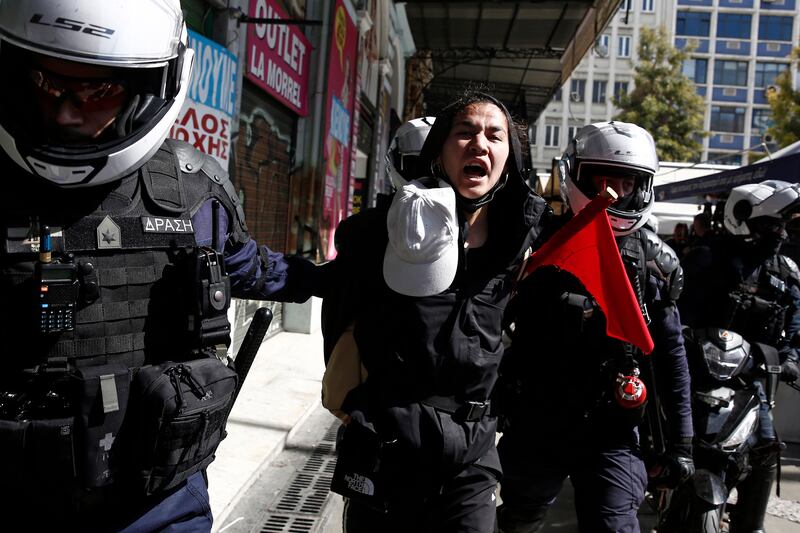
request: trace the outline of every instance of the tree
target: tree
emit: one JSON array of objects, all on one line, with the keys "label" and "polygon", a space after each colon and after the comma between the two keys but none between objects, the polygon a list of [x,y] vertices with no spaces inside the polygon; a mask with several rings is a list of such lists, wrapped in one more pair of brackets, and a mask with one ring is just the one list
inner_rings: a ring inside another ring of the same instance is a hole
[{"label": "tree", "polygon": [[793,89],[792,82],[792,74],[800,58],[800,47],[796,47],[790,55],[790,67],[776,77],[774,84],[776,89],[767,91],[767,97],[771,110],[773,124],[768,130],[778,144],[783,147],[800,140],[800,90]]},{"label": "tree", "polygon": [[660,161],[698,161],[702,148],[697,139],[707,134],[702,130],[705,104],[703,98],[697,94],[694,84],[682,71],[683,61],[690,57],[692,49],[678,50],[670,42],[664,27],[656,29],[641,28],[638,50],[639,62],[635,67],[634,88],[629,94],[621,96],[616,105],[622,110],[614,119],[634,123],[646,129],[653,135]]}]

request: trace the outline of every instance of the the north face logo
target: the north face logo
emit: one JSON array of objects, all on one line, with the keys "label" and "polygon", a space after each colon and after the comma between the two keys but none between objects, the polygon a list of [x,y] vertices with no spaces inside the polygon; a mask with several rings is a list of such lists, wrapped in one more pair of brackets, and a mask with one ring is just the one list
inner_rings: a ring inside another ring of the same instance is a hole
[{"label": "the north face logo", "polygon": [[370,496],[374,495],[375,490],[374,487],[374,483],[368,478],[359,474],[345,474],[344,479],[349,490]]}]

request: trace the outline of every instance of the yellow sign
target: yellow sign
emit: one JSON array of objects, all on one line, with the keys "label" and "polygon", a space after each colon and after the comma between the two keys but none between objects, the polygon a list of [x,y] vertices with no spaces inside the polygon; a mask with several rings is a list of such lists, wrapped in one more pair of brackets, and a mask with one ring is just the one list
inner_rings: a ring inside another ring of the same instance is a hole
[{"label": "yellow sign", "polygon": [[339,5],[336,10],[335,17],[335,24],[334,29],[336,45],[339,53],[340,63],[340,67],[343,68],[343,50],[346,39],[346,31],[347,33],[345,10],[343,6]]}]

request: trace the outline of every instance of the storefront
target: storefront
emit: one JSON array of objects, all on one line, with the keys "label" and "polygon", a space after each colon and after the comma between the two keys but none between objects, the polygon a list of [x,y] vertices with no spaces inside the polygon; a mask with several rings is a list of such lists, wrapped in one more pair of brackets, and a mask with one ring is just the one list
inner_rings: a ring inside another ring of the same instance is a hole
[{"label": "storefront", "polygon": [[[272,250],[285,253],[289,251],[290,217],[292,174],[298,118],[307,115],[307,85],[311,45],[299,27],[287,25],[251,23],[241,29],[246,32],[246,49],[238,132],[231,158],[230,172],[244,209],[250,235],[261,245],[265,245]],[[271,19],[287,19],[287,15],[275,0],[250,0],[248,13],[251,17]],[[262,302],[239,301],[236,307],[235,327],[240,328]],[[282,322],[282,305],[269,302],[274,315],[271,331],[279,329]],[[237,331],[235,337],[240,338],[242,333]]]}]

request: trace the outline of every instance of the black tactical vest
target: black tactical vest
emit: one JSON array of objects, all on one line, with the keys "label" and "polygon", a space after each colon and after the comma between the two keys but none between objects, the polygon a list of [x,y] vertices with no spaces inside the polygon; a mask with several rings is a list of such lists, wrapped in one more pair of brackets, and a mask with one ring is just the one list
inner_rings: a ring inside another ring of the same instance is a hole
[{"label": "black tactical vest", "polygon": [[777,344],[782,338],[785,325],[786,313],[791,304],[790,285],[798,283],[798,268],[791,259],[780,255],[773,255],[758,267],[729,293],[723,316],[724,326],[741,334],[750,342],[760,342],[773,345]]},{"label": "black tactical vest", "polygon": [[[7,160],[0,162],[5,192],[0,217],[2,240],[0,251],[0,329],[3,341],[3,366],[0,375],[0,479],[17,480],[0,488],[0,509],[16,509],[39,520],[96,521],[122,520],[144,503],[142,485],[128,481],[137,447],[118,443],[135,442],[136,430],[121,438],[132,416],[127,396],[140,367],[171,361],[211,361],[217,345],[228,342],[227,297],[212,321],[199,318],[198,257],[210,256],[210,249],[197,246],[192,218],[205,202],[215,198],[228,215],[228,240],[243,244],[248,238],[241,209],[226,172],[213,160],[185,143],[168,140],[142,168],[112,184],[83,188],[60,188],[37,180]],[[165,444],[182,453],[193,442],[213,437],[214,447],[223,436],[226,411],[219,412],[206,429],[213,436],[190,434]],[[74,299],[74,308],[58,317],[48,314],[48,302],[66,295]],[[41,253],[48,227],[54,262],[64,267],[57,272],[43,269]],[[176,375],[176,392],[181,381],[196,383],[197,379]],[[74,327],[62,327],[74,316]]]},{"label": "black tactical vest", "polygon": [[[187,315],[193,304],[186,281],[191,265],[181,264],[196,246],[191,217],[208,198],[216,198],[228,212],[230,220],[242,219],[231,196],[232,188],[225,174],[215,162],[183,143],[167,141],[144,167],[110,186],[64,190],[49,185],[35,184],[28,174],[9,181],[25,181],[0,214],[5,241],[0,261],[0,286],[5,297],[0,312],[7,361],[14,370],[29,369],[48,362],[53,366],[68,363],[80,366],[118,362],[128,367],[186,358]],[[45,225],[52,231],[53,257],[74,263],[78,281],[74,331],[39,334],[41,308],[37,307],[37,287],[32,275],[38,254],[38,234]],[[233,239],[246,239],[245,227],[232,222]],[[8,165],[6,172],[23,173]],[[14,372],[4,372],[4,379],[10,379]]]}]

